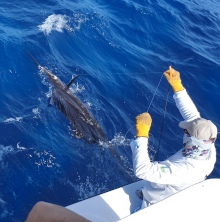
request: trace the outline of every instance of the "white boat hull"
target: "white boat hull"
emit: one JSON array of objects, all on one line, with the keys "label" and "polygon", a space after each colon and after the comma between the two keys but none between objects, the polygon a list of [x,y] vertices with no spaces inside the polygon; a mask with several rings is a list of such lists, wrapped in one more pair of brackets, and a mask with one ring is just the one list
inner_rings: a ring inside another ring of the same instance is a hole
[{"label": "white boat hull", "polygon": [[114,190],[82,201],[69,206],[67,208],[77,213],[94,222],[111,222],[118,221],[122,222],[163,221],[176,221],[180,222],[193,221],[193,222],[200,221],[220,221],[219,213],[220,199],[220,179],[210,179],[194,185],[172,196],[149,207],[132,214],[131,214],[142,201],[136,196],[135,191],[143,186],[144,182],[143,180]]}]

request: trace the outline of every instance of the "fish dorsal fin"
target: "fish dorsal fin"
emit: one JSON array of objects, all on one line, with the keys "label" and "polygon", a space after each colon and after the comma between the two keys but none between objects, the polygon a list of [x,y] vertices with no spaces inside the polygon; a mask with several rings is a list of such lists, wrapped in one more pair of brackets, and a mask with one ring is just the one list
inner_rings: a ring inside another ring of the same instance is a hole
[{"label": "fish dorsal fin", "polygon": [[70,86],[79,76],[83,74],[82,72],[81,74],[80,74],[76,76],[66,85],[65,90],[66,92],[68,90]]}]

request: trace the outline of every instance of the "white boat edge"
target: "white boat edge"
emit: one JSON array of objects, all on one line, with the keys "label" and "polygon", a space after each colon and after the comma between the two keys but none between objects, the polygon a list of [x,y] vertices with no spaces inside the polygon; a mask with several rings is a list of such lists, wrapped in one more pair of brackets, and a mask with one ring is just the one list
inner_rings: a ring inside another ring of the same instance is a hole
[{"label": "white boat edge", "polygon": [[209,179],[192,186],[147,208],[141,210],[133,214],[131,214],[142,201],[136,196],[135,191],[141,189],[145,181],[142,180],[117,189],[110,191],[68,206],[66,208],[75,212],[94,222],[111,222],[118,221],[123,222],[162,221],[200,221],[220,221],[219,211],[220,197],[220,179]]}]

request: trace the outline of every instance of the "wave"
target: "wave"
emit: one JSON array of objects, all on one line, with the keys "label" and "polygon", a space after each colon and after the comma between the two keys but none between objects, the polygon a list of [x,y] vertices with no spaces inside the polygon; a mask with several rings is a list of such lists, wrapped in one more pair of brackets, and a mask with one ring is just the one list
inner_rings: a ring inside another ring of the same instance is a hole
[{"label": "wave", "polygon": [[51,33],[53,29],[54,30],[59,32],[63,32],[63,29],[66,28],[70,29],[69,25],[68,27],[69,17],[65,15],[63,15],[57,14],[59,15],[51,14],[43,23],[43,24],[38,26],[39,30],[43,32],[47,35]]},{"label": "wave", "polygon": [[[42,24],[42,25],[37,26],[39,29],[41,31],[46,35],[50,34],[53,31],[63,32],[64,29],[70,32],[72,32],[76,30],[80,30],[81,26],[81,24],[87,21],[86,15],[76,14],[75,13],[74,18],[70,18],[70,17],[66,15],[57,14],[53,14],[49,16],[46,19]],[[73,22],[71,21],[74,20]]]}]

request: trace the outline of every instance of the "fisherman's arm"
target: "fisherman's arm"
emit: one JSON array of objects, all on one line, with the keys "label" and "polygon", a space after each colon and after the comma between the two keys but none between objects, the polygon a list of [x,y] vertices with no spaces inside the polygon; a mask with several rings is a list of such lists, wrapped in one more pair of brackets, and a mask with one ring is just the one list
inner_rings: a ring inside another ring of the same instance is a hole
[{"label": "fisherman's arm", "polygon": [[197,109],[195,105],[189,96],[186,90],[183,86],[181,82],[180,75],[180,73],[175,70],[171,68],[171,69],[164,72],[165,77],[166,75],[167,80],[170,84],[172,87],[174,91],[174,95],[173,97],[176,103],[177,108],[179,109],[180,113],[185,121],[191,121],[198,118],[201,118],[200,114]]},{"label": "fisherman's arm", "polygon": [[148,152],[148,138],[146,137],[139,137],[137,138],[131,142],[130,146],[131,146],[132,151],[133,167],[135,176],[136,176],[141,179],[143,179],[149,168],[151,168],[151,163]]},{"label": "fisherman's arm", "polygon": [[148,150],[148,144],[149,132],[151,125],[152,120],[149,114],[150,113],[144,113],[136,117],[136,126],[137,132],[136,139],[131,142],[131,148],[132,152],[133,164],[134,173],[138,178],[150,181],[151,182],[163,184],[176,184],[181,183],[180,179],[175,175],[178,175],[177,171],[181,170],[185,167],[183,166],[176,166],[167,161],[159,163],[157,162],[151,162],[149,157]]},{"label": "fisherman's arm", "polygon": [[150,167],[151,164],[148,152],[148,144],[149,132],[151,125],[152,121],[151,117],[149,113],[142,113],[136,117],[136,131],[137,129],[136,139],[132,141],[130,145],[131,145],[133,161],[133,166],[134,172],[137,177],[141,178],[141,174],[145,174],[146,170],[146,168]]},{"label": "fisherman's arm", "polygon": [[[157,161],[151,162],[149,157],[148,150],[148,138],[141,137],[134,140],[132,141],[130,145],[131,145],[133,162],[134,175],[140,179],[146,180],[154,183],[165,184],[182,184],[185,177],[185,172],[188,172],[187,166],[183,164],[172,164],[172,163],[168,161],[158,162]],[[182,174],[181,179],[178,175]]]}]

